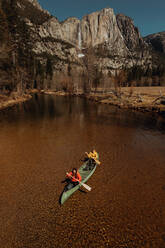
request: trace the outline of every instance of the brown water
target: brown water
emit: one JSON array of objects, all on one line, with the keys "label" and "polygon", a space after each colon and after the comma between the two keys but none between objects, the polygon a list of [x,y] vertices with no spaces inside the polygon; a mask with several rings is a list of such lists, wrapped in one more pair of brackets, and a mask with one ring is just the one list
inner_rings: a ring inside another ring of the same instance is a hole
[{"label": "brown water", "polygon": [[[97,104],[78,98],[59,97],[36,95],[32,100],[0,113],[0,120],[0,236],[0,248],[68,248],[81,247],[140,248],[165,248],[165,123],[163,119],[140,113],[120,110],[111,106]],[[97,169],[93,176],[89,179],[88,184],[92,187],[92,191],[87,193],[78,191],[61,207],[58,202],[60,194],[64,186],[61,182],[65,176],[65,172],[74,167],[79,167],[85,151],[89,151],[93,148],[98,150],[102,164]]]}]

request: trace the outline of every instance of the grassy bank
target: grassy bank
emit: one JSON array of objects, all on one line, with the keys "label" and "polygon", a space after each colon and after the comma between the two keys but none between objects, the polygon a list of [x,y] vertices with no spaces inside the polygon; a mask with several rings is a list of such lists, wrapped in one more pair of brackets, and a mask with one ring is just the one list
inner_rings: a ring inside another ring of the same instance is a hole
[{"label": "grassy bank", "polygon": [[117,90],[112,90],[107,93],[93,93],[88,95],[87,98],[90,100],[96,101],[104,104],[108,104],[115,105],[121,108],[138,110],[144,112],[156,112],[160,114],[165,114],[165,87],[124,87]]},{"label": "grassy bank", "polygon": [[26,95],[14,97],[9,97],[1,95],[0,96],[0,110],[7,109],[5,108],[11,107],[15,105],[26,101],[30,99],[31,97],[31,95]]},{"label": "grassy bank", "polygon": [[4,110],[5,109],[13,106],[20,103],[30,100],[32,98],[32,94],[36,93],[39,91],[37,90],[30,90],[25,93],[21,95],[17,94],[19,93],[14,92],[10,95],[9,96],[4,94],[0,94],[0,110]]},{"label": "grassy bank", "polygon": [[[108,104],[118,106],[118,107],[128,109],[132,109],[144,112],[154,112],[165,115],[165,87],[121,87],[123,88],[115,89],[108,89],[108,91],[104,92],[101,88],[96,91],[98,92],[93,92],[88,94],[84,94],[81,92],[75,93],[70,95],[76,95],[84,97],[90,100],[98,102],[104,104]],[[43,91],[43,93],[64,96],[69,95],[69,93],[58,91],[60,92],[56,92],[48,90],[49,91]]]},{"label": "grassy bank", "polygon": [[117,106],[121,108],[138,110],[144,112],[154,112],[165,115],[165,87],[124,87],[119,89],[110,89],[104,93],[101,88],[96,92],[92,92],[88,94],[85,94],[81,92],[74,93],[70,93],[61,91],[45,90],[37,91],[39,90],[31,90],[27,92],[23,96],[19,96],[15,93],[10,96],[0,95],[0,110],[7,108],[19,103],[24,102],[28,100],[32,97],[32,94],[40,92],[45,94],[63,96],[71,95],[84,97],[90,100],[98,102],[104,104],[108,104]]}]

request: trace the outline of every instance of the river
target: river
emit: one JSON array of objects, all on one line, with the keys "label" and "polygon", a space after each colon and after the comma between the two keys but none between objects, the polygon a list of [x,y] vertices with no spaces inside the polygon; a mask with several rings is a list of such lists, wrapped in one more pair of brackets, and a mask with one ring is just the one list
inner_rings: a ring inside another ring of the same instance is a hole
[{"label": "river", "polygon": [[[97,248],[106,247],[117,248],[121,247],[136,248],[161,248],[165,247],[165,122],[163,118],[127,110],[121,110],[113,106],[98,104],[76,97],[65,97],[45,95],[35,95],[30,101],[0,112],[0,242],[0,247],[5,248],[78,248]],[[64,186],[61,182],[65,177],[65,173],[73,167],[80,167],[85,152],[94,148],[99,152],[101,164],[87,183],[92,187],[92,192],[77,191],[60,207],[59,198]]]}]

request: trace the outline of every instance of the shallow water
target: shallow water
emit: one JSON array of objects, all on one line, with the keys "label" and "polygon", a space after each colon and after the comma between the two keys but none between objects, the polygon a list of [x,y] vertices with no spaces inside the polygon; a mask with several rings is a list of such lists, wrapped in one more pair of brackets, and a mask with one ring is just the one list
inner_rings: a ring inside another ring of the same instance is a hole
[{"label": "shallow water", "polygon": [[[93,103],[81,98],[76,98],[39,95],[35,95],[31,101],[16,106],[0,113],[0,152],[1,156],[0,165],[0,248],[46,248],[91,247],[95,248],[108,247],[114,248],[123,247],[137,248],[146,247],[165,248],[165,242],[165,121],[161,117],[157,117],[147,114],[121,110],[115,107]],[[92,187],[92,192],[78,191],[61,207],[58,202],[60,194],[65,186],[60,182],[64,179],[65,173],[73,167],[79,167],[85,151],[89,151],[94,148],[99,151],[101,164],[87,183]]]}]

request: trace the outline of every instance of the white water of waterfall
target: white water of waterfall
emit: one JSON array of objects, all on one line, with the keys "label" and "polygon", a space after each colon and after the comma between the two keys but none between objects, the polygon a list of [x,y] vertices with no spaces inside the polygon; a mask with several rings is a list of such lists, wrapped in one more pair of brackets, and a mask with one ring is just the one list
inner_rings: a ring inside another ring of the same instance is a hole
[{"label": "white water of waterfall", "polygon": [[79,24],[78,38],[78,44],[80,51],[82,48],[82,42],[81,29],[81,24]]},{"label": "white water of waterfall", "polygon": [[84,54],[81,53],[82,47],[82,37],[81,28],[81,24],[79,24],[78,37],[78,47],[80,51],[80,53],[78,55],[79,58],[84,57]]}]

